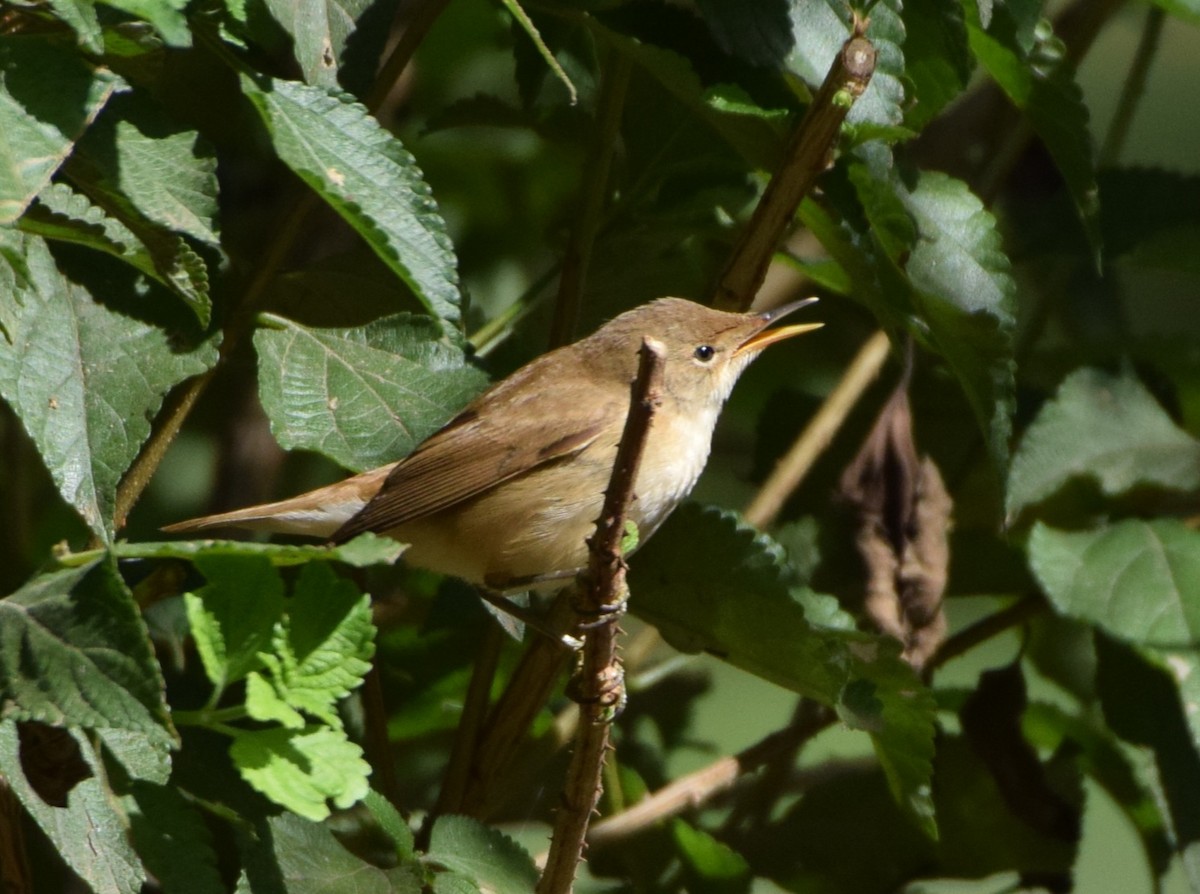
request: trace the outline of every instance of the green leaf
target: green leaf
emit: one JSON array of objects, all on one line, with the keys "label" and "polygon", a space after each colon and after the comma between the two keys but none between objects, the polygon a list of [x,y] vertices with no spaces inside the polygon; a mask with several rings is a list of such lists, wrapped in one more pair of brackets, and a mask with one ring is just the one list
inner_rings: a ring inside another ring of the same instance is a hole
[{"label": "green leaf", "polygon": [[497,894],[528,894],[537,885],[538,873],[531,856],[507,835],[476,820],[465,816],[444,815],[437,818],[430,834],[430,843],[425,858],[427,862],[461,873]]},{"label": "green leaf", "polygon": [[0,119],[5,122],[0,135],[0,225],[16,220],[72,151],[75,142],[95,118],[122,81],[107,69],[98,69],[86,63],[72,47],[47,37],[5,35],[0,42]]},{"label": "green leaf", "polygon": [[272,328],[259,329],[254,338],[259,355],[259,392],[276,438],[285,449],[313,449],[358,472],[402,458],[442,425],[485,385],[482,372],[465,364],[462,352],[436,339],[436,327],[425,318],[399,314],[355,329],[310,329],[277,317],[267,318]]},{"label": "green leaf", "polygon": [[160,742],[171,742],[172,731],[163,699],[163,681],[139,612],[110,559],[102,559],[83,567],[40,575],[0,603],[0,702],[4,716],[39,721],[56,726],[123,729],[138,732]]},{"label": "green leaf", "polygon": [[0,722],[0,773],[26,810],[50,840],[63,860],[95,894],[139,894],[145,881],[145,872],[128,839],[128,821],[118,808],[104,782],[104,771],[86,736],[78,731],[71,732],[92,772],[91,776],[77,783],[71,790],[66,807],[56,807],[46,803],[29,783],[22,768],[17,726],[11,719]]},{"label": "green leaf", "polygon": [[1100,626],[1114,636],[1141,645],[1172,649],[1200,647],[1200,533],[1172,519],[1151,521],[1127,520],[1090,530],[1074,532],[1056,530],[1039,522],[1032,530],[1028,547],[1030,566],[1057,611]]},{"label": "green leaf", "polygon": [[208,678],[215,684],[218,695],[226,686],[263,667],[260,655],[268,646],[284,610],[282,577],[267,558],[255,555],[199,554],[193,561],[207,582],[202,589],[184,596],[190,627]]},{"label": "green leaf", "polygon": [[964,90],[971,75],[972,62],[970,58],[967,32],[960,0],[906,0],[903,7],[905,60],[907,64],[905,72],[912,84],[914,101],[905,115],[905,125],[919,131]]},{"label": "green leaf", "polygon": [[141,782],[133,785],[129,794],[121,800],[129,816],[133,844],[147,869],[157,880],[164,894],[220,894],[226,890],[217,868],[217,860],[208,827],[196,809],[178,788]]},{"label": "green leaf", "polygon": [[578,99],[578,94],[574,84],[552,51],[545,42],[533,21],[516,0],[502,0],[503,4],[513,18],[521,27],[532,42],[546,64],[567,90],[570,104],[575,105]]},{"label": "green leaf", "polygon": [[681,819],[674,819],[671,828],[675,843],[687,867],[689,880],[688,891],[697,894],[739,894],[750,890],[752,870],[749,864],[739,853],[701,829],[696,828]]},{"label": "green leaf", "polygon": [[1200,26],[1200,0],[1149,0],[1173,15]]},{"label": "green leaf", "polygon": [[307,83],[332,88],[338,87],[339,66],[345,51],[348,38],[355,32],[357,21],[370,6],[369,0],[309,0],[299,3],[286,0],[262,0],[273,19],[292,39],[292,51]]},{"label": "green leaf", "polygon": [[38,195],[36,200],[18,222],[20,229],[47,239],[76,243],[117,257],[176,292],[189,306],[203,327],[210,322],[211,306],[207,268],[203,260],[182,237],[156,227],[142,227],[142,237],[136,234],[118,219],[111,217],[65,183],[52,183]]},{"label": "green leaf", "polygon": [[276,728],[238,732],[230,748],[230,755],[242,776],[252,787],[274,802],[307,819],[318,822],[330,816],[329,799],[339,808],[349,807],[365,796],[369,789],[370,766],[363,759],[360,747],[349,741],[343,730],[320,726],[310,726],[300,730]]},{"label": "green leaf", "polygon": [[97,535],[110,540],[114,526],[113,511],[117,484],[150,433],[150,423],[168,390],[183,379],[203,372],[216,361],[216,349],[211,340],[189,350],[162,329],[96,303],[86,290],[63,277],[44,242],[38,237],[0,234],[0,317],[6,324],[8,339],[0,338],[0,391],[31,436],[61,493]]},{"label": "green leaf", "polygon": [[207,245],[220,245],[216,225],[218,188],[215,151],[197,131],[180,126],[139,92],[117,96],[80,142],[67,169],[71,178],[81,190],[144,237],[142,224],[147,221],[170,231],[187,235]]},{"label": "green leaf", "polygon": [[335,892],[353,892],[357,894],[419,894],[423,890],[419,876],[411,865],[384,869],[366,862],[349,851],[340,843],[327,826],[289,814],[282,814],[269,820],[269,835],[260,837],[269,843],[273,851],[269,865],[277,868],[280,879],[288,894],[331,894]]},{"label": "green leaf", "polygon": [[415,855],[415,841],[413,832],[404,818],[390,801],[373,788],[364,798],[362,802],[364,808],[369,812],[380,828],[394,844],[397,855],[404,861]]},{"label": "green leaf", "polygon": [[161,34],[163,39],[169,46],[183,48],[192,46],[191,34],[185,12],[189,0],[100,0],[106,4],[126,12],[135,17],[146,20]]},{"label": "green leaf", "polygon": [[174,743],[156,734],[149,736],[141,732],[114,728],[98,728],[93,732],[108,752],[131,779],[162,785],[166,784],[170,777],[172,765],[171,750]]},{"label": "green leaf", "polygon": [[818,627],[807,617],[804,602],[816,595],[794,586],[784,549],[728,512],[688,504],[678,509],[633,559],[630,572],[631,610],[657,626],[667,640],[683,651],[706,650],[751,673],[835,708],[849,726],[870,732],[896,798],[932,833],[934,827],[929,784],[933,751],[933,700],[908,666],[898,658],[898,642],[849,629]]},{"label": "green leaf", "polygon": [[1022,511],[1054,494],[1070,480],[1085,477],[1095,480],[1105,495],[1114,498],[1142,484],[1191,493],[1200,487],[1200,443],[1175,425],[1164,410],[1130,370],[1114,374],[1084,367],[1069,375],[1031,423],[1013,459],[1008,478],[1006,508],[1009,523],[1015,521]]},{"label": "green leaf", "polygon": [[121,542],[114,545],[111,552],[120,559],[177,558],[195,560],[205,557],[259,557],[278,567],[305,564],[312,561],[336,561],[352,567],[363,568],[381,564],[391,564],[403,553],[404,546],[389,538],[366,533],[344,544],[335,546],[321,545],[273,544],[243,541],[201,540],[154,542]]},{"label": "green leaf", "polygon": [[332,726],[341,725],[334,704],[360,685],[371,666],[370,659],[374,652],[374,633],[369,596],[360,593],[350,581],[337,577],[326,563],[312,563],[304,567],[285,608],[285,619],[276,628],[270,651],[260,655],[270,674],[270,682],[283,702]]},{"label": "green leaf", "polygon": [[1012,102],[1023,111],[1054,161],[1070,192],[1090,244],[1098,257],[1100,249],[1099,200],[1092,140],[1088,127],[1088,110],[1061,41],[1053,35],[1048,22],[1042,22],[1037,29],[1036,40],[1028,50],[1022,47],[1018,25],[1007,5],[997,7],[990,27],[985,31],[968,5],[967,28],[972,52]]},{"label": "green leaf", "polygon": [[456,330],[462,320],[455,255],[437,206],[413,158],[396,138],[381,127],[363,107],[346,94],[285,80],[242,76],[242,87],[264,120],[279,158],[352,226],[449,331]]},{"label": "green leaf", "polygon": [[49,0],[48,5],[55,15],[70,26],[76,33],[79,45],[90,53],[99,54],[104,50],[103,34],[94,3],[87,0]]}]

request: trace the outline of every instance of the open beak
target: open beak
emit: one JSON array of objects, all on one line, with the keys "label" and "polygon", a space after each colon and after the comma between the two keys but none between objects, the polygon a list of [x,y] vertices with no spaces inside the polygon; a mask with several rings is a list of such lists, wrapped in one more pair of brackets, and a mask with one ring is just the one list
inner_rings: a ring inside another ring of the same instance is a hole
[{"label": "open beak", "polygon": [[795,311],[818,302],[817,298],[813,297],[796,301],[767,312],[757,315],[762,322],[762,327],[743,342],[735,349],[735,355],[748,351],[757,353],[769,345],[822,327],[824,323],[808,323],[768,328],[770,324]]}]

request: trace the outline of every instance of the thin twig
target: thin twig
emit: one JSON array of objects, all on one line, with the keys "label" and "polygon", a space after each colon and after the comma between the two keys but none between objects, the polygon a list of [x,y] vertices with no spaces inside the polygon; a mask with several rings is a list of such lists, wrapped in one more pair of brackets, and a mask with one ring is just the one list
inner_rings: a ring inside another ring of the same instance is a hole
[{"label": "thin twig", "polygon": [[1132,63],[1123,86],[1114,117],[1097,160],[1097,167],[1101,168],[1114,164],[1120,156],[1140,99],[1145,89],[1151,64],[1157,52],[1166,15],[1161,7],[1149,5],[1140,40]]},{"label": "thin twig", "polygon": [[925,675],[931,675],[935,670],[978,645],[1023,623],[1048,609],[1046,602],[1038,596],[1029,595],[963,629],[947,639],[924,667]]},{"label": "thin twig", "polygon": [[744,516],[749,523],[761,528],[769,526],[777,516],[789,496],[794,492],[817,458],[826,448],[862,395],[878,375],[889,353],[890,344],[886,332],[878,331],[864,344],[841,379],[787,453],[778,463],[768,479],[744,511]]},{"label": "thin twig", "polygon": [[764,279],[769,263],[793,219],[799,204],[810,191],[819,175],[828,167],[845,118],[854,101],[865,91],[875,68],[876,52],[871,42],[861,34],[861,23],[856,23],[855,34],[843,44],[821,87],[791,137],[782,164],[775,172],[713,290],[710,303],[719,309],[747,311]]},{"label": "thin twig", "polygon": [[398,784],[388,736],[382,678],[376,656],[364,680],[362,694],[364,722],[364,746],[372,772],[372,785],[388,799],[397,809],[401,809]]},{"label": "thin twig", "polygon": [[665,345],[647,336],[642,342],[638,374],[632,389],[631,403],[595,535],[589,541],[590,556],[587,584],[582,594],[578,627],[586,636],[577,688],[581,719],[545,867],[536,894],[563,894],[572,890],[575,873],[582,856],[588,826],[602,789],[601,778],[611,724],[623,704],[624,689],[617,652],[617,623],[627,595],[626,566],[622,551],[626,516],[648,434],[662,399],[662,374],[666,356]]},{"label": "thin twig", "polygon": [[593,825],[588,837],[589,846],[598,847],[614,843],[660,821],[701,805],[729,789],[741,778],[757,769],[781,754],[791,753],[834,722],[836,714],[827,708],[821,708],[808,714],[808,723],[790,725],[769,735],[733,756],[723,757],[703,768],[678,779],[648,796],[623,812],[606,818]]},{"label": "thin twig", "polygon": [[380,68],[374,83],[365,100],[366,107],[376,114],[387,99],[395,85],[408,66],[416,50],[423,41],[433,24],[449,4],[449,0],[415,0],[408,4],[402,4],[397,11],[397,20],[406,15],[401,35]]},{"label": "thin twig", "polygon": [[632,66],[629,57],[611,51],[602,70],[594,133],[583,170],[583,182],[576,220],[572,228],[564,257],[551,332],[551,346],[556,347],[573,342],[581,310],[584,285],[595,239],[609,189],[611,163],[619,136],[623,108]]}]

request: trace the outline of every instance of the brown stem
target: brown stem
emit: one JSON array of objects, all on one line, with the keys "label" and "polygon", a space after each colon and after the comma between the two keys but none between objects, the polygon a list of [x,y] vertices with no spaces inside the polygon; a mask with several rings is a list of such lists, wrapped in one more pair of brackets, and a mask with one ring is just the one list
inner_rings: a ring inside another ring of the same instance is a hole
[{"label": "brown stem", "polygon": [[1115,164],[1121,153],[1140,99],[1145,89],[1150,67],[1156,55],[1165,21],[1166,12],[1158,6],[1147,7],[1145,23],[1136,53],[1122,89],[1116,112],[1097,160],[1097,168]]},{"label": "brown stem", "polygon": [[614,843],[660,821],[701,805],[730,788],[741,778],[782,754],[791,753],[834,722],[835,713],[823,707],[809,713],[806,723],[796,723],[769,735],[735,755],[723,757],[703,768],[678,779],[648,796],[623,812],[606,818],[592,826],[588,839],[589,846],[598,847]]},{"label": "brown stem", "polygon": [[779,461],[772,473],[743,513],[749,523],[760,528],[768,527],[777,516],[786,501],[799,485],[818,457],[826,448],[862,395],[878,375],[889,354],[890,342],[885,332],[879,330],[862,346],[838,384],[828,396],[789,450]]},{"label": "brown stem", "polygon": [[558,347],[573,342],[580,314],[584,286],[592,250],[609,187],[611,163],[620,131],[620,125],[632,64],[626,56],[610,51],[601,79],[594,134],[585,163],[578,214],[564,256],[551,333],[551,347]]},{"label": "brown stem", "polygon": [[364,718],[364,742],[368,761],[372,769],[373,784],[397,809],[401,809],[398,784],[387,728],[387,714],[383,694],[382,679],[377,662],[373,662],[364,680],[362,695]]},{"label": "brown stem", "polygon": [[856,25],[856,33],[843,44],[822,85],[791,137],[782,164],[775,172],[710,296],[710,303],[720,309],[746,311],[765,278],[768,265],[794,217],[796,209],[829,163],[840,133],[840,128],[853,102],[864,92],[874,71],[876,58],[875,47],[860,32],[861,25]]},{"label": "brown stem", "polygon": [[632,388],[631,403],[596,532],[589,542],[590,553],[587,586],[581,594],[577,629],[586,635],[577,687],[581,714],[573,753],[545,867],[536,894],[563,894],[572,890],[576,869],[582,857],[586,832],[602,791],[601,777],[611,724],[624,702],[623,674],[617,654],[617,622],[627,597],[626,566],[622,549],[626,518],[648,433],[662,401],[662,373],[667,350],[658,340],[643,338],[638,374]]},{"label": "brown stem", "polygon": [[386,59],[381,66],[372,88],[365,99],[366,106],[374,113],[378,111],[409,64],[416,50],[420,45],[436,20],[449,4],[449,0],[415,0],[400,5],[396,19],[401,21],[403,31]]},{"label": "brown stem", "polygon": [[1029,595],[963,629],[943,642],[938,650],[926,664],[924,668],[925,675],[931,675],[936,669],[985,641],[1027,621],[1046,610],[1047,606],[1044,600],[1037,596]]}]

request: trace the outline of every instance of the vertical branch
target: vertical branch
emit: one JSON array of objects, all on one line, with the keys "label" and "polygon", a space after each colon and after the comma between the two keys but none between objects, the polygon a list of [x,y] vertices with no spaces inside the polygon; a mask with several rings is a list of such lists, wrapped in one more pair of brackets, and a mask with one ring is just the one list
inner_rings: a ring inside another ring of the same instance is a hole
[{"label": "vertical branch", "polygon": [[829,164],[843,122],[854,102],[866,90],[875,67],[876,50],[862,34],[865,25],[858,20],[853,36],[844,43],[818,92],[792,135],[780,167],[776,170],[710,296],[710,303],[717,308],[730,311],[747,310],[765,277],[768,266],[800,203]]},{"label": "vertical branch", "polygon": [[1140,99],[1145,89],[1150,66],[1157,52],[1165,19],[1164,9],[1151,5],[1147,10],[1145,23],[1133,63],[1127,75],[1117,106],[1116,113],[1108,131],[1097,161],[1098,168],[1115,163],[1121,152]]},{"label": "vertical branch", "polygon": [[586,833],[601,792],[601,777],[611,724],[625,702],[622,672],[617,653],[617,625],[627,597],[626,566],[621,548],[627,513],[650,426],[661,401],[665,346],[649,337],[643,339],[637,378],[632,387],[632,400],[596,532],[589,541],[590,555],[587,583],[580,597],[578,629],[587,633],[576,688],[582,715],[547,860],[536,894],[562,894],[571,890],[578,863],[582,857]]},{"label": "vertical branch", "polygon": [[571,231],[563,262],[551,334],[551,347],[563,346],[574,340],[582,302],[582,296],[593,245],[606,198],[612,159],[619,134],[622,113],[632,65],[628,57],[610,51],[601,78],[594,134],[583,169],[584,175],[577,217]]}]

